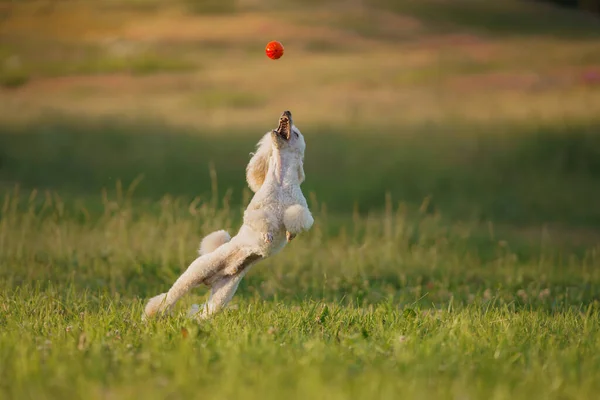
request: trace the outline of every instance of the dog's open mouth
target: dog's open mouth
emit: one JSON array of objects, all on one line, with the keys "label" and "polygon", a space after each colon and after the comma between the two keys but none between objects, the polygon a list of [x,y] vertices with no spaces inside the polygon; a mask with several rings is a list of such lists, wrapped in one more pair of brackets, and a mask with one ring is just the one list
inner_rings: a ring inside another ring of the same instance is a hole
[{"label": "dog's open mouth", "polygon": [[292,117],[290,111],[284,111],[281,116],[279,120],[279,125],[277,129],[276,128],[276,132],[282,139],[289,140],[291,136],[292,122]]}]

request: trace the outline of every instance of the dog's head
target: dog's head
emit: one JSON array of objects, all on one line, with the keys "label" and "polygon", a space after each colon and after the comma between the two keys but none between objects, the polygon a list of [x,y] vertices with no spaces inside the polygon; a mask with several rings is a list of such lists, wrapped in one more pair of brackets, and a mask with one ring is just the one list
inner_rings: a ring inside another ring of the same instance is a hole
[{"label": "dog's head", "polygon": [[264,182],[269,166],[269,158],[275,153],[289,162],[295,164],[298,174],[298,184],[302,183],[305,179],[303,164],[304,154],[306,146],[303,135],[300,131],[293,123],[292,116],[290,111],[284,111],[280,117],[278,127],[270,132],[266,133],[257,145],[257,150],[253,155],[246,169],[246,176],[249,187],[253,192],[257,192]]}]

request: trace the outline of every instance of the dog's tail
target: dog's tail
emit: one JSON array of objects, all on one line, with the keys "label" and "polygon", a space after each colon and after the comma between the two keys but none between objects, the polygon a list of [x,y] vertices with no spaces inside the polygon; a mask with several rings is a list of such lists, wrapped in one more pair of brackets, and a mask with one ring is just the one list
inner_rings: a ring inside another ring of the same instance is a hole
[{"label": "dog's tail", "polygon": [[207,254],[212,252],[222,245],[230,241],[231,237],[227,231],[223,230],[219,230],[211,233],[202,239],[198,252],[200,256]]}]

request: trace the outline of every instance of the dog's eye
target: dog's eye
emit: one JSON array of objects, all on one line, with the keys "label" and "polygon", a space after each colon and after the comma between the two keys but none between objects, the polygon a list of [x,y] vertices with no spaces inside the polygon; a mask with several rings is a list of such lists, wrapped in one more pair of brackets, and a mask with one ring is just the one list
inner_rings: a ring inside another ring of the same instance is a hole
[{"label": "dog's eye", "polygon": [[299,136],[298,134],[295,130],[294,133],[297,139]]}]

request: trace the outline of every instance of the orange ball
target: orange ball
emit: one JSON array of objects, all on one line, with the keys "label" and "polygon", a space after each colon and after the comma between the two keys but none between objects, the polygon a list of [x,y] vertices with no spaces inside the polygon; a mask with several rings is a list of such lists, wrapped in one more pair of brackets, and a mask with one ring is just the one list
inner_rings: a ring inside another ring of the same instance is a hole
[{"label": "orange ball", "polygon": [[284,52],[284,50],[283,46],[280,42],[276,41],[272,41],[267,44],[265,51],[267,56],[271,59],[278,59],[283,56]]}]

